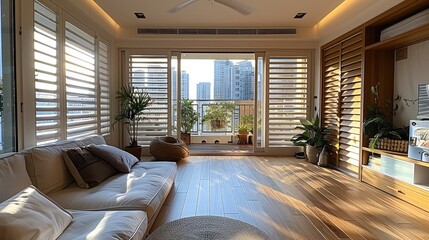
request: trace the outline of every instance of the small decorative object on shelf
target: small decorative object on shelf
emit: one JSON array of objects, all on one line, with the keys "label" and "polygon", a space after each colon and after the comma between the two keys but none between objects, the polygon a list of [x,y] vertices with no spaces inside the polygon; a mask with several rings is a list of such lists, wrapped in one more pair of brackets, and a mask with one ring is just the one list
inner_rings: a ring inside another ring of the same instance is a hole
[{"label": "small decorative object on shelf", "polygon": [[400,152],[407,153],[408,149],[408,140],[402,140],[386,138],[383,138],[378,140],[376,147],[378,149],[390,151]]}]

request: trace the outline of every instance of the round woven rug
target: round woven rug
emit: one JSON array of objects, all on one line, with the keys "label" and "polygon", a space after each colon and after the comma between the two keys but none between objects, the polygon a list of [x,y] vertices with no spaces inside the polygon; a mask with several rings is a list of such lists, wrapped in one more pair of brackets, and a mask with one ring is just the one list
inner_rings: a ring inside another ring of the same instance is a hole
[{"label": "round woven rug", "polygon": [[264,232],[253,226],[244,222],[237,220],[224,217],[212,216],[197,216],[195,217],[189,217],[176,220],[163,225],[152,233],[146,240],[193,240],[191,239],[200,240],[266,240],[271,239]]}]

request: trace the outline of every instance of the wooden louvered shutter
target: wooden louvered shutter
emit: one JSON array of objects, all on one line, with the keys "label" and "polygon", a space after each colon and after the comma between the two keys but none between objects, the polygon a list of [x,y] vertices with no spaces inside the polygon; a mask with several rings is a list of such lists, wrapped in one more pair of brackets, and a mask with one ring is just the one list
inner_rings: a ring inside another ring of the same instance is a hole
[{"label": "wooden louvered shutter", "polygon": [[340,70],[341,76],[341,95],[340,134],[339,139],[340,143],[339,148],[339,166],[341,167],[357,173],[358,171],[360,151],[359,152],[360,139],[361,91],[362,62],[363,50],[363,36],[361,32],[358,33],[342,42],[341,51],[341,66]]},{"label": "wooden louvered shutter", "polygon": [[331,129],[328,137],[328,141],[330,145],[329,152],[332,153],[331,157],[329,158],[330,164],[337,166],[338,164],[339,132],[339,106],[340,74],[340,54],[341,44],[336,44],[324,50],[323,55],[323,77],[324,81],[322,84],[322,89],[323,95],[322,99],[323,103],[321,106],[322,108],[322,112],[321,117],[323,125]]},{"label": "wooden louvered shutter", "polygon": [[357,173],[358,171],[360,151],[359,152],[361,109],[361,80],[362,70],[363,36],[361,31],[343,40],[322,49],[322,67],[323,71],[322,82],[322,123],[326,126],[332,129],[329,139],[333,156],[330,163],[338,167]]}]

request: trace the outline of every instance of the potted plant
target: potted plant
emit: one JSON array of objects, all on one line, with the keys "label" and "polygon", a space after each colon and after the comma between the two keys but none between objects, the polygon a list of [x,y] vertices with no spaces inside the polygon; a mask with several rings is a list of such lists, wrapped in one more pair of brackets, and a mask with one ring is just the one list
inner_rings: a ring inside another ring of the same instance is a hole
[{"label": "potted plant", "polygon": [[183,99],[181,105],[181,138],[188,146],[191,142],[191,136],[190,132],[191,132],[193,127],[198,120],[198,115],[196,111],[194,109],[192,105],[193,103],[194,102],[188,99]]},{"label": "potted plant", "polygon": [[408,140],[408,128],[395,128],[383,112],[379,105],[378,92],[378,87],[379,83],[375,84],[377,85],[371,87],[371,94],[374,99],[374,106],[367,106],[368,112],[367,116],[364,120],[363,123],[365,135],[369,138],[369,147],[373,149],[378,147],[378,143],[380,139],[384,138],[402,140],[400,139]]},{"label": "potted plant", "polygon": [[305,132],[298,134],[294,135],[291,140],[296,146],[304,146],[307,160],[312,163],[316,164],[318,161],[318,154],[326,144],[325,135],[331,130],[324,127],[319,127],[319,118],[317,114],[314,119],[308,120],[304,119],[300,121],[303,126],[297,126],[296,129],[301,129]]},{"label": "potted plant", "polygon": [[119,101],[120,107],[120,112],[115,116],[113,124],[114,125],[119,122],[123,123],[127,128],[128,132],[130,136],[129,146],[126,147],[125,150],[131,153],[139,159],[141,154],[141,149],[142,147],[138,145],[137,137],[138,129],[138,125],[140,121],[144,119],[143,115],[143,111],[152,103],[152,100],[148,93],[142,91],[136,88],[127,86],[122,86],[116,93],[116,97]]},{"label": "potted plant", "polygon": [[236,106],[232,103],[224,102],[223,103],[211,104],[206,108],[205,114],[203,118],[203,122],[205,122],[210,123],[211,129],[215,131],[221,129],[225,128],[227,121],[231,119],[232,113],[235,107]]},{"label": "potted plant", "polygon": [[248,144],[248,140],[247,142],[249,132],[252,128],[253,124],[253,115],[249,115],[242,115],[240,118],[240,123],[238,126],[238,137],[239,139],[238,144]]}]

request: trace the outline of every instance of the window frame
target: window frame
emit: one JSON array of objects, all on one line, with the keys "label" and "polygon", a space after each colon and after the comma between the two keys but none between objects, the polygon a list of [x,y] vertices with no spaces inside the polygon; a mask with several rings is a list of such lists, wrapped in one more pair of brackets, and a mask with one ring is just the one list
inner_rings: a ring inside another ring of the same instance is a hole
[{"label": "window frame", "polygon": [[[99,88],[100,88],[98,71],[99,45],[100,40],[107,46],[107,68],[110,68],[112,52],[111,49],[111,42],[106,38],[102,37],[94,30],[83,23],[49,0],[39,0],[37,1],[56,14],[57,22],[57,28],[56,33],[57,37],[57,59],[59,68],[56,76],[58,77],[60,90],[60,114],[61,114],[59,127],[61,135],[54,141],[67,140],[67,115],[66,101],[65,48],[65,21],[69,22],[84,32],[94,37],[94,57],[95,101],[94,111],[96,116],[95,124],[96,134],[100,134],[106,137],[110,137],[112,131],[109,125],[109,133],[101,132],[101,114]],[[22,87],[22,97],[21,110],[22,114],[21,125],[22,148],[34,146],[38,143],[36,135],[37,130],[36,123],[36,100],[35,91],[34,40],[34,17],[30,18],[22,18],[20,24],[29,28],[23,28],[20,40],[22,45],[22,66]],[[35,7],[35,0],[30,3],[26,3],[26,7],[21,8],[21,14],[29,16],[34,16]],[[109,86],[107,90],[110,104],[112,102],[110,92],[112,75],[112,71],[109,71],[107,81]],[[110,109],[107,116],[110,124],[111,116]]]}]

